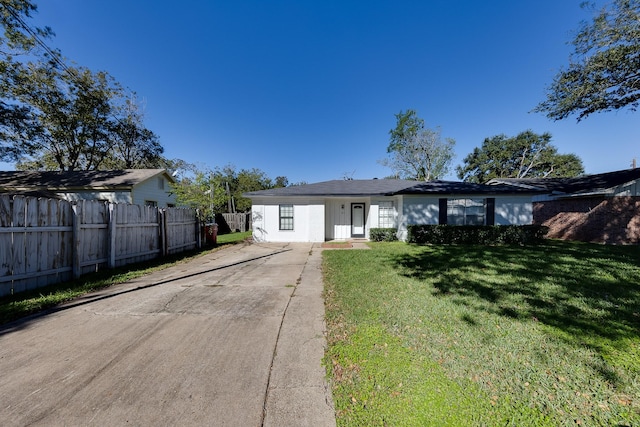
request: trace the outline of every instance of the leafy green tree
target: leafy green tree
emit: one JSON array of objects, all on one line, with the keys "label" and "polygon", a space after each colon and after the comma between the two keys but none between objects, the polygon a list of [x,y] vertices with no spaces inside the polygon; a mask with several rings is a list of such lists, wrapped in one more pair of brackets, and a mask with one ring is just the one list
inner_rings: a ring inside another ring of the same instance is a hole
[{"label": "leafy green tree", "polygon": [[118,108],[118,115],[114,123],[112,137],[111,156],[108,167],[112,169],[122,169],[155,168],[162,167],[164,161],[162,156],[164,149],[160,143],[157,135],[148,129],[144,127],[144,119],[143,108],[137,99],[137,94],[133,93],[124,101],[124,105]]},{"label": "leafy green tree", "polygon": [[32,28],[26,22],[38,8],[30,0],[0,0],[0,22],[4,30],[0,40],[0,160],[16,162],[19,169],[75,170],[157,167],[165,161],[162,157],[163,149],[154,133],[143,126],[142,116],[135,103],[135,97],[126,99],[124,89],[107,72],[94,72],[82,67],[70,67],[65,64],[59,51],[51,49],[42,41],[54,35],[49,28]]},{"label": "leafy green tree", "polygon": [[60,54],[56,51],[43,51],[37,40],[44,40],[53,36],[52,30],[47,27],[26,29],[24,23],[32,17],[37,11],[37,6],[29,0],[0,0],[0,44],[0,89],[0,159],[10,161],[17,161],[23,154],[31,154],[33,147],[28,144],[18,144],[17,141],[25,141],[29,139],[34,128],[34,118],[30,113],[29,107],[13,101],[9,76],[22,66],[22,62],[25,57],[41,57],[45,60],[51,60]]},{"label": "leafy green tree", "polygon": [[177,182],[171,186],[177,202],[179,206],[189,207],[198,210],[202,220],[212,220],[216,209],[214,198],[215,194],[213,176],[212,171],[199,169],[194,165],[182,163],[177,176]]},{"label": "leafy green tree", "polygon": [[37,5],[33,2],[29,0],[0,0],[0,24],[4,30],[0,35],[0,62],[11,62],[17,56],[33,53],[33,50],[39,48],[37,39],[47,39],[53,36],[53,31],[48,27],[38,27],[27,29],[24,24],[28,20],[37,12]]},{"label": "leafy green tree", "polygon": [[255,191],[285,186],[289,183],[286,177],[280,176],[273,180],[268,177],[266,173],[256,168],[237,171],[233,165],[228,165],[214,169],[204,168],[191,164],[183,163],[179,165],[177,180],[172,189],[180,205],[199,209],[204,219],[211,219],[216,213],[233,212],[248,212],[251,208],[251,199],[244,198],[242,194],[249,191]]},{"label": "leafy green tree", "polygon": [[448,138],[442,139],[440,128],[430,129],[425,127],[424,120],[418,117],[416,111],[410,109],[405,112],[401,111],[395,115],[397,120],[396,127],[390,130],[390,142],[387,149],[389,157],[380,161],[382,165],[391,168],[397,178],[429,181],[440,179],[449,172],[454,153],[455,140]]},{"label": "leafy green tree", "polygon": [[119,94],[121,89],[106,72],[94,73],[87,69],[69,68],[62,70],[46,66],[46,64],[30,62],[13,74],[13,95],[21,104],[29,107],[33,122],[28,133],[29,139],[16,140],[17,151],[32,153],[32,157],[42,157],[53,160],[57,170],[86,170],[99,169],[102,163],[109,155],[112,146],[113,112],[111,100]]},{"label": "leafy green tree", "polygon": [[635,112],[640,101],[640,0],[614,0],[611,4],[594,15],[593,22],[583,22],[573,41],[574,51],[571,55],[568,68],[560,71],[556,76],[547,91],[547,99],[536,107],[533,111],[545,113],[549,118],[556,120],[564,119],[576,113],[578,122],[593,113],[616,110],[625,107]]},{"label": "leafy green tree", "polygon": [[538,135],[529,130],[512,137],[504,135],[497,135],[490,138],[486,138],[480,148],[476,147],[472,152],[464,158],[463,165],[456,168],[458,178],[467,182],[484,183],[494,178],[577,177],[585,172],[580,158],[573,154],[558,154],[557,148],[550,143],[552,136],[548,133]]}]

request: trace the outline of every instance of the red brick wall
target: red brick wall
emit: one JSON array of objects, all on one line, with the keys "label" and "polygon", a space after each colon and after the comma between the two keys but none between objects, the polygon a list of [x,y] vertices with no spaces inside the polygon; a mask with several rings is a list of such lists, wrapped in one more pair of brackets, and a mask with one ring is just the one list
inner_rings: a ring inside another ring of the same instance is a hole
[{"label": "red brick wall", "polygon": [[533,223],[547,226],[550,230],[546,237],[563,239],[612,244],[640,244],[640,197],[614,197],[610,198],[598,197],[585,198],[537,202],[533,204]]}]

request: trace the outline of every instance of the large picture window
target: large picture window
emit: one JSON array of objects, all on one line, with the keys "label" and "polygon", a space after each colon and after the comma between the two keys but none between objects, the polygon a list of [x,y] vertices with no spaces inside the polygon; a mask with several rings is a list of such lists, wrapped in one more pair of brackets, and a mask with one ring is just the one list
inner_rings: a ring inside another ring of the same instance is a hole
[{"label": "large picture window", "polygon": [[395,222],[394,205],[393,201],[383,201],[379,203],[379,211],[378,226],[381,228],[396,228]]},{"label": "large picture window", "polygon": [[292,204],[288,204],[286,205],[279,205],[279,230],[294,230],[294,209]]},{"label": "large picture window", "polygon": [[463,199],[447,199],[447,224],[452,225],[485,225],[485,199],[478,199],[467,198]]}]

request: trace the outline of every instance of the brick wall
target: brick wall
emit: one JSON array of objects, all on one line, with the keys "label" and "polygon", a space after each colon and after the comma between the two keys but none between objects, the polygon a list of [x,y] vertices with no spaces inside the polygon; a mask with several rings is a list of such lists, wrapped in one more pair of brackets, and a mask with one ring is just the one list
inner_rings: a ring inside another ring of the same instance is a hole
[{"label": "brick wall", "polygon": [[548,226],[549,230],[547,237],[560,239],[612,244],[640,244],[640,197],[623,197],[619,196],[610,198],[597,197],[537,202],[533,203],[533,223]]}]

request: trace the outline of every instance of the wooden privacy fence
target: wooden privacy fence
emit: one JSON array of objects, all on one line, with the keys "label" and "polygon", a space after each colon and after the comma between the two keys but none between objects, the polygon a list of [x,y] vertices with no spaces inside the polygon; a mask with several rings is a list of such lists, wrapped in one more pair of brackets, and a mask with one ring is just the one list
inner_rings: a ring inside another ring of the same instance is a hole
[{"label": "wooden privacy fence", "polygon": [[225,213],[219,214],[222,218],[217,217],[215,222],[221,222],[222,219],[228,227],[229,231],[232,232],[237,231],[241,232],[245,232],[251,230],[251,212],[247,213]]},{"label": "wooden privacy fence", "polygon": [[160,208],[148,206],[117,204],[95,201],[83,201],[72,203],[62,200],[17,196],[0,195],[0,297],[65,281],[104,268],[111,268],[201,247],[199,225],[195,210],[182,208]]}]

